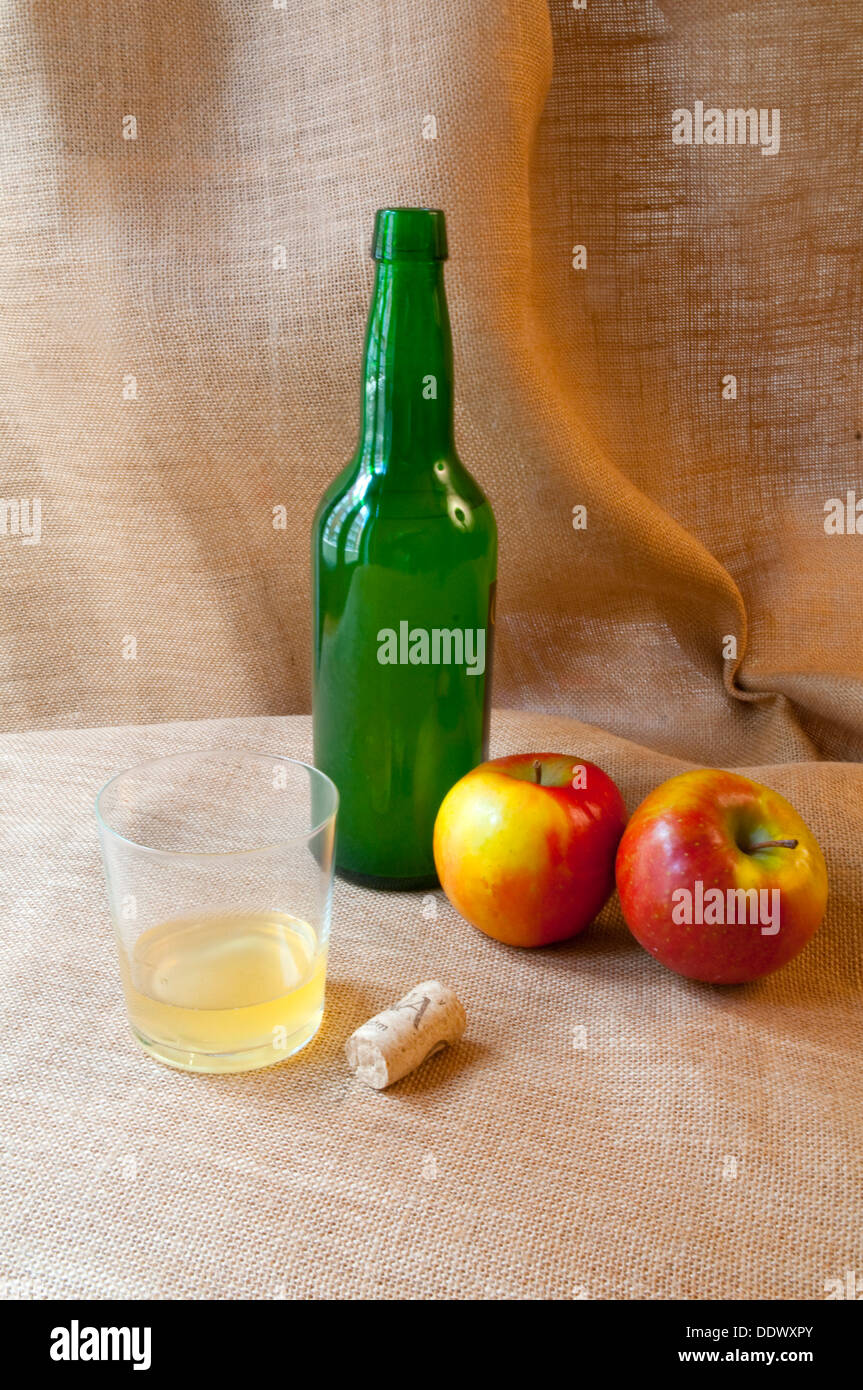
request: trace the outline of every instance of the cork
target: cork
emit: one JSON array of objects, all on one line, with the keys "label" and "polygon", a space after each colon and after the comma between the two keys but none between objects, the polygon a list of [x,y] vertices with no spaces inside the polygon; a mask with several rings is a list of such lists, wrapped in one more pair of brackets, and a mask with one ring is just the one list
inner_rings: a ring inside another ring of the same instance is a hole
[{"label": "cork", "polygon": [[349,1066],[358,1078],[375,1089],[384,1089],[411,1072],[433,1053],[461,1038],[466,1026],[466,1011],[453,991],[436,980],[428,980],[417,985],[394,1005],[361,1025],[346,1042],[345,1050]]}]

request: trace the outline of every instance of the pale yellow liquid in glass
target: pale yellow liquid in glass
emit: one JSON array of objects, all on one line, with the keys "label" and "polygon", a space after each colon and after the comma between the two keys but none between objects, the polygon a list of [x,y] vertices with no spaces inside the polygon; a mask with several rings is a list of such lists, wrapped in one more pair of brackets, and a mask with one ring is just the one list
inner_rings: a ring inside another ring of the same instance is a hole
[{"label": "pale yellow liquid in glass", "polygon": [[280,1062],[304,1045],[316,1033],[323,1011],[326,958],[310,925],[285,913],[265,912],[189,917],[166,922],[143,932],[135,942],[131,962],[121,949],[121,971],[132,1029],[147,1052],[168,1064],[189,1070],[210,1072],[243,1071]]}]

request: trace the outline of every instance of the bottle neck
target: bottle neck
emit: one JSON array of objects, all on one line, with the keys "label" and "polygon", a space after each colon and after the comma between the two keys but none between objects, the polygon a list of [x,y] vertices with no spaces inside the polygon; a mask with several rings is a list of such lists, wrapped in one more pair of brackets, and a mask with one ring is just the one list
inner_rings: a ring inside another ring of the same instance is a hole
[{"label": "bottle neck", "polygon": [[422,472],[436,461],[453,455],[453,369],[451,333],[443,281],[443,262],[439,260],[377,261],[375,286],[366,336],[360,451],[361,463],[372,472]]}]

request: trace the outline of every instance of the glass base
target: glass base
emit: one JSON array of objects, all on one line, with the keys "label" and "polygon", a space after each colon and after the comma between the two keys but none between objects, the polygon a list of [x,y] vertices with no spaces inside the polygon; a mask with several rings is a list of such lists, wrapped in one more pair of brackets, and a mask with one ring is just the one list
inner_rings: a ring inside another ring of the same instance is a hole
[{"label": "glass base", "polygon": [[318,1032],[323,1015],[323,1006],[303,1027],[289,1037],[283,1046],[276,1047],[270,1043],[233,1053],[214,1054],[176,1049],[168,1044],[147,1037],[132,1026],[132,1035],[142,1050],[153,1059],[171,1068],[201,1074],[215,1074],[238,1073],[262,1069],[278,1064],[293,1056],[306,1046]]}]

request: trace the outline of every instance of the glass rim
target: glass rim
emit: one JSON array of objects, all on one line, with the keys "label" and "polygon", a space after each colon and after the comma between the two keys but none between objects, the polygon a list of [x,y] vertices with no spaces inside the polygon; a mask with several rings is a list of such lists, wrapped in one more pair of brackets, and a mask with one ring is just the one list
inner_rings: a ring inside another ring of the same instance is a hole
[{"label": "glass rim", "polygon": [[[133,764],[112,774],[95,795],[94,808],[97,827],[113,839],[149,855],[165,858],[203,858],[224,859],[234,857],[248,857],[270,853],[284,847],[309,841],[336,817],[340,801],[338,789],[330,777],[310,763],[284,755],[237,747],[210,747],[163,755]],[[329,812],[312,828],[299,834],[283,836],[269,843],[249,848],[224,850],[188,849],[161,849],[129,838],[114,828],[105,817],[100,804],[106,792],[122,777],[182,759],[218,756],[238,756],[290,764],[309,772],[330,788],[333,803]]]}]

